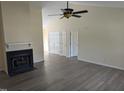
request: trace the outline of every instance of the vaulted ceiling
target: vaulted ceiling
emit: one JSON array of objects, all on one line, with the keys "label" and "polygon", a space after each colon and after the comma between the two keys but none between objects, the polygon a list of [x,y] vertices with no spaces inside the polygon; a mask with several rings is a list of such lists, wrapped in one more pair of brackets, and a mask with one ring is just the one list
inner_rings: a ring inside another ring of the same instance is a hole
[{"label": "vaulted ceiling", "polygon": [[[43,22],[44,20],[44,25],[47,25],[50,19],[51,20],[55,18],[58,19],[61,17],[57,16],[50,17],[47,15],[54,14],[60,14],[61,12],[60,8],[61,9],[66,8],[66,1],[37,1],[39,2],[32,2],[37,4],[35,5],[38,5],[42,7],[43,19],[44,19]],[[85,5],[92,6],[107,7],[113,7],[120,8],[124,8],[124,1],[69,1],[69,6],[72,8],[74,8],[73,5],[81,5],[79,6],[83,5],[81,6]]]}]

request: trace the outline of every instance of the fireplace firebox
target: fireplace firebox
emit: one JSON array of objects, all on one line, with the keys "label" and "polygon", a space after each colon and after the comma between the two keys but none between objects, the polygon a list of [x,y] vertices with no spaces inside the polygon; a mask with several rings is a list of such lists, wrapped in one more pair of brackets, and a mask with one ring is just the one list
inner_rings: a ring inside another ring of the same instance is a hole
[{"label": "fireplace firebox", "polygon": [[9,51],[7,53],[7,58],[8,70],[8,74],[11,76],[21,73],[26,71],[33,70],[33,50],[31,49],[25,49],[27,50],[23,50]]}]

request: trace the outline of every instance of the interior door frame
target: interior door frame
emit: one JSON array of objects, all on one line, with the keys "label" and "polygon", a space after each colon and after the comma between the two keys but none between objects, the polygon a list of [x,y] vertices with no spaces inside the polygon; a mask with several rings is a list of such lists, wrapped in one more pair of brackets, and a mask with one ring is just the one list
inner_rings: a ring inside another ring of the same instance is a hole
[{"label": "interior door frame", "polygon": [[[67,42],[69,41],[69,50],[68,51],[69,53],[67,57],[76,57],[74,56],[78,57],[78,33],[79,32],[69,32],[69,40]],[[72,36],[74,33],[76,33],[77,37],[76,35],[77,43],[76,41],[77,44],[76,45],[77,49],[76,50],[77,53],[75,54],[71,54],[75,52],[71,50],[73,50],[72,47],[73,49],[72,44],[72,42],[75,42],[71,40],[74,40],[72,39],[73,37]],[[72,33],[73,33],[73,34],[72,34]]]}]

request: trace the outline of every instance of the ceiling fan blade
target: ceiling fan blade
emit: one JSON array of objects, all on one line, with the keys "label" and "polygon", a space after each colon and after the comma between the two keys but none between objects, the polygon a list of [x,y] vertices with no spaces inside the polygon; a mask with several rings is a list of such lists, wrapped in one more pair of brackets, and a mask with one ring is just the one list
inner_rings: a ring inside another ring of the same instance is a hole
[{"label": "ceiling fan blade", "polygon": [[65,17],[63,16],[59,19],[63,19]]},{"label": "ceiling fan blade", "polygon": [[51,15],[47,15],[50,16],[60,16],[64,14],[53,14]]},{"label": "ceiling fan blade", "polygon": [[71,15],[74,17],[80,18],[82,16],[78,15]]},{"label": "ceiling fan blade", "polygon": [[79,11],[73,12],[73,14],[77,14],[84,13],[88,13],[88,11],[86,10],[81,10],[83,11]]},{"label": "ceiling fan blade", "polygon": [[65,9],[61,9],[62,12],[65,12]]}]

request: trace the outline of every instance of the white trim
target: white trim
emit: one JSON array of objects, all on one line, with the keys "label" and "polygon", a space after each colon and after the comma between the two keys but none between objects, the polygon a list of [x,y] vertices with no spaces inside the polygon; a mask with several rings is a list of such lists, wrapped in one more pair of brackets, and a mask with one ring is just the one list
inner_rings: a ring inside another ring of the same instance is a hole
[{"label": "white trim", "polygon": [[44,62],[44,59],[40,59],[42,60],[34,60],[34,63],[43,62]]},{"label": "white trim", "polygon": [[79,61],[82,61],[95,64],[108,67],[117,69],[122,70],[124,70],[124,68],[116,66],[110,65],[109,64],[97,63],[93,61],[82,59],[78,58]]},{"label": "white trim", "polygon": [[67,55],[61,53],[57,55],[63,56],[65,56]]}]

